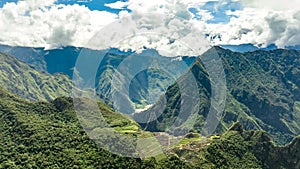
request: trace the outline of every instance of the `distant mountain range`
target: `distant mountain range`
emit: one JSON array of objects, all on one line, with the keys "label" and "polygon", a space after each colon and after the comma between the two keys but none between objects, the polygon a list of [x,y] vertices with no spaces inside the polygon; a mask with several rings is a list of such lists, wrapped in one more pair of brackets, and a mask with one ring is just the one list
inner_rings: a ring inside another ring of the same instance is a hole
[{"label": "distant mountain range", "polygon": [[270,45],[264,48],[260,48],[256,46],[255,46],[252,44],[243,44],[239,45],[222,45],[221,47],[225,49],[228,49],[235,52],[251,52],[259,50],[264,50],[266,51],[273,50],[277,49],[277,46],[275,45]]},{"label": "distant mountain range", "polygon": [[[266,47],[258,47],[252,44],[242,44],[240,45],[221,45],[222,48],[232,50],[230,51],[239,52],[251,52],[255,51],[260,50],[268,51],[278,49],[278,47],[276,45],[272,44]],[[294,46],[286,46],[285,49],[289,49],[300,50],[300,46],[298,45]]]}]

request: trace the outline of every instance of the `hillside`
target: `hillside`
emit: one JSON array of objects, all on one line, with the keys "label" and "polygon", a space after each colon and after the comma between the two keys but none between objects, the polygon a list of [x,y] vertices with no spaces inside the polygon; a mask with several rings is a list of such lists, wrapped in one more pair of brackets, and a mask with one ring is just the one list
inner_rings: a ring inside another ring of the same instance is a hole
[{"label": "hillside", "polygon": [[[194,61],[196,57],[185,57],[181,60],[160,56],[155,50],[147,50],[140,54],[137,54],[133,52],[124,52],[117,49],[111,49],[107,51],[95,51],[83,48],[69,47],[65,47],[61,49],[45,50],[41,48],[11,47],[9,46],[0,45],[0,51],[4,53],[12,55],[35,68],[41,72],[46,72],[53,75],[60,73],[68,75],[70,79],[72,79],[76,62],[79,56],[86,57],[85,62],[85,69],[89,69],[89,64],[97,63],[102,59],[98,69],[96,77],[87,77],[90,78],[95,78],[95,88],[99,96],[104,102],[112,107],[116,110],[129,114],[133,113],[135,108],[143,108],[146,106],[154,103],[160,95],[166,91],[167,87],[171,85],[177,78],[183,74],[186,70]],[[120,70],[119,66],[123,64],[124,69],[124,62],[130,62],[132,69],[135,67],[142,67],[144,64],[145,69],[130,75],[128,68],[124,70]],[[124,94],[124,89],[117,85],[112,86],[112,82],[114,78],[120,80],[120,83],[128,83],[129,93],[128,95]],[[80,55],[82,51],[89,53],[98,52],[98,55],[94,56],[84,56]],[[115,101],[114,97],[122,97],[122,103],[117,103],[113,104]],[[140,60],[139,62],[131,60],[133,58]],[[157,61],[153,63],[149,64],[150,61]],[[104,52],[107,52],[102,56],[100,54]],[[168,68],[167,71],[160,68]],[[122,105],[124,101],[127,105]],[[132,76],[132,79],[127,79]],[[84,79],[87,81],[91,79]],[[91,70],[92,73],[95,70]]]},{"label": "hillside", "polygon": [[[148,105],[155,103],[159,96],[166,91],[167,87],[171,85],[176,79],[182,75],[195,59],[194,57],[185,57],[181,60],[175,60],[172,58],[164,57],[160,55],[155,51],[151,50],[147,50],[140,54],[116,53],[113,51],[106,54],[101,63],[98,70],[95,84],[97,93],[100,95],[100,98],[105,98],[114,104],[114,109],[123,113],[128,114],[133,113],[135,108],[143,108]],[[115,98],[123,98],[119,101]]]},{"label": "hillside", "polygon": [[0,43],[0,52],[6,54],[13,56],[15,56],[20,60],[30,65],[35,67],[38,70],[42,72],[47,72],[47,65],[45,61],[44,56],[46,55],[46,51],[45,51],[41,48],[37,48],[23,47],[2,45]]},{"label": "hillside", "polygon": [[[272,137],[277,144],[285,144],[292,140],[292,138],[300,134],[300,127],[298,122],[300,121],[299,106],[299,100],[300,92],[299,88],[300,52],[295,50],[287,50],[259,51],[243,53],[232,52],[215,46],[214,50],[218,53],[222,60],[226,78],[228,92],[225,109],[218,127],[215,133],[221,133],[225,131],[236,121],[240,121],[245,127],[245,129],[263,129],[270,133]],[[180,92],[177,84],[189,80],[187,76],[182,76],[175,84],[169,87],[166,93],[166,108],[160,116],[163,101],[158,101],[156,105],[149,110],[143,113],[137,114],[135,118],[142,118],[138,116],[146,116],[150,114],[157,114],[158,119],[147,124],[140,124],[151,131],[163,131],[173,123],[178,115],[173,112],[179,112],[181,103],[181,95],[185,94]],[[193,128],[195,132],[201,132],[206,117],[210,107],[211,87],[209,76],[202,62],[200,58],[191,66],[190,70],[194,75],[197,81],[199,89],[199,96],[201,96],[201,101],[194,106],[200,106],[196,123]],[[209,50],[202,58],[208,57],[211,53]]]},{"label": "hillside", "polygon": [[204,140],[198,139],[196,134],[192,137],[190,136],[184,140],[184,143],[172,149],[171,152],[177,155],[179,159],[183,160],[193,168],[201,168],[205,169],[210,168],[232,168],[247,169],[251,168],[276,169],[284,168],[285,169],[298,169],[300,166],[300,157],[299,153],[300,147],[300,137],[294,139],[291,143],[284,147],[276,147],[267,133],[263,131],[245,131],[240,123],[236,123],[228,129],[224,134],[217,136],[212,136],[208,139]]},{"label": "hillside", "polygon": [[[292,143],[285,147],[275,147],[269,136],[265,132],[259,131],[244,131],[239,123],[236,124],[221,136],[213,136],[209,138],[199,137],[199,134],[189,134],[177,145],[171,149],[163,156],[158,156],[155,158],[139,159],[122,157],[111,153],[103,149],[90,139],[80,125],[73,107],[72,99],[64,97],[58,98],[51,102],[40,102],[32,103],[24,100],[0,88],[0,168],[111,168],[156,168],[160,169],[165,168],[241,168],[270,168],[274,169],[281,168],[292,169],[297,167],[300,161],[299,152],[300,139],[296,138]],[[98,106],[109,125],[119,132],[126,131],[128,137],[144,136],[151,136],[148,132],[143,132],[135,122],[113,111],[102,103],[98,102]],[[129,142],[120,142],[123,151],[127,151],[131,146]],[[114,136],[106,136],[111,139]]]},{"label": "hillside", "polygon": [[72,84],[70,80],[67,75],[61,74],[57,74],[51,75],[47,73],[42,73],[38,71],[33,67],[28,65],[12,56],[5,54],[0,53],[0,63],[1,61],[0,70],[0,85],[9,91],[29,100],[34,101],[51,100],[60,96],[68,96],[71,94]]},{"label": "hillside", "polygon": [[[133,159],[121,157],[114,155],[107,151],[102,149],[90,139],[82,129],[77,119],[72,103],[72,99],[66,98],[59,98],[51,102],[38,102],[34,103],[28,102],[4,90],[0,89],[0,142],[0,168],[51,168],[55,167],[80,168],[92,167],[117,168],[141,168],[144,164],[138,159]],[[136,123],[112,111],[102,103],[98,103],[103,114],[108,121],[120,130],[123,128],[128,130],[128,126],[133,126],[140,128]]]},{"label": "hillside", "polygon": [[[279,144],[286,144],[299,134],[300,128],[299,124],[296,122],[300,120],[299,83],[300,71],[299,64],[299,51],[291,50],[260,51],[241,53],[233,52],[217,47],[215,49],[222,58],[225,71],[228,91],[225,111],[223,115],[222,120],[215,133],[221,133],[225,131],[236,121],[241,121],[246,129],[263,129],[270,133],[275,142]],[[173,80],[167,75],[156,69],[151,69],[143,71],[136,75],[130,84],[129,96],[122,97],[121,104],[112,104],[112,94],[117,95],[122,95],[123,89],[118,86],[111,87],[111,81],[114,76],[123,79],[128,75],[126,70],[122,73],[116,71],[121,62],[128,57],[128,54],[111,50],[105,57],[100,65],[97,75],[96,88],[100,97],[108,104],[116,110],[123,110],[122,112],[129,114],[133,112],[135,108],[142,108],[149,104],[153,104],[159,94],[166,90],[167,100],[167,108],[160,118],[149,125],[140,124],[151,131],[163,131],[174,119],[171,112],[178,108],[180,101],[178,86],[174,85],[167,88]],[[40,100],[50,100],[60,96],[66,96],[70,94],[71,90],[71,82],[67,76],[62,74],[56,74],[52,75],[45,73],[40,73],[32,67],[8,55],[1,54],[0,58],[3,64],[1,64],[1,74],[0,84],[8,90],[24,98],[35,101]],[[206,74],[205,68],[200,60],[193,64],[190,69],[193,73],[198,81],[199,91],[202,98],[200,104],[202,109],[199,113],[196,124],[193,131],[200,132],[204,123],[205,117],[210,106],[209,100],[210,96],[210,89],[209,78]],[[53,57],[52,61],[57,60],[60,56],[59,66],[65,69],[60,71],[70,70],[70,68],[74,63],[70,61],[69,66],[64,66],[63,63],[76,58],[76,49],[71,47],[64,50],[58,50],[52,51],[53,55],[48,53],[46,57]],[[155,52],[148,51],[144,53],[144,57],[151,56],[155,56]],[[194,58],[185,58],[182,60],[188,64],[192,64]],[[74,53],[68,57],[60,57],[64,53]],[[179,76],[184,69],[178,71],[176,76]],[[125,112],[122,107],[115,107],[114,105],[122,106],[126,107]],[[59,71],[53,66],[54,72]],[[168,64],[168,58],[164,58]],[[180,80],[185,81],[183,76]],[[23,49],[18,49],[20,53]]]}]

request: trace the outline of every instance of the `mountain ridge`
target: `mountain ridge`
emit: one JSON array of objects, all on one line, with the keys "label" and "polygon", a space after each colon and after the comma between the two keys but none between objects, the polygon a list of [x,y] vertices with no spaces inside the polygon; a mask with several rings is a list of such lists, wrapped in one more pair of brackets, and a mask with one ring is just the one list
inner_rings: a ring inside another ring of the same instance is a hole
[{"label": "mountain ridge", "polygon": [[50,100],[55,98],[59,96],[70,96],[72,87],[71,82],[67,76],[62,74],[58,74],[52,75],[46,73],[42,73],[38,71],[33,67],[26,64],[26,63],[19,60],[12,56],[0,53],[0,59],[2,63],[0,66],[0,84],[8,90],[15,93],[20,96],[27,99],[34,101],[43,100]]},{"label": "mountain ridge", "polygon": [[[225,110],[219,125],[216,131],[218,132],[223,131],[236,121],[240,119],[247,129],[263,129],[269,132],[278,144],[284,144],[290,141],[295,136],[299,135],[300,131],[300,127],[296,122],[300,120],[299,117],[298,105],[300,92],[299,87],[300,84],[298,80],[299,72],[300,51],[294,50],[285,50],[279,49],[271,51],[260,51],[243,53],[235,52],[218,47],[211,49],[216,51],[222,60],[224,69],[226,76],[227,85],[228,90]],[[169,87],[165,95],[167,96],[166,108],[162,114],[158,113],[163,106],[158,104],[154,106],[143,114],[156,114],[158,119],[147,124],[140,123],[144,127],[148,126],[150,131],[162,131],[176,119],[176,115],[172,115],[174,111],[179,111],[180,107],[174,107],[174,105],[180,105],[180,94],[178,86],[175,84]],[[198,114],[199,116],[194,127],[196,131],[200,132],[209,109],[210,105],[209,100],[211,96],[211,86],[209,76],[206,71],[205,67],[200,58],[191,66],[189,71],[193,73],[199,85],[199,94],[203,100],[198,104],[200,107]],[[178,80],[183,82],[188,78],[183,76]],[[210,57],[208,52],[201,57]],[[140,113],[136,116],[144,115]],[[160,104],[165,102],[158,101]]]}]

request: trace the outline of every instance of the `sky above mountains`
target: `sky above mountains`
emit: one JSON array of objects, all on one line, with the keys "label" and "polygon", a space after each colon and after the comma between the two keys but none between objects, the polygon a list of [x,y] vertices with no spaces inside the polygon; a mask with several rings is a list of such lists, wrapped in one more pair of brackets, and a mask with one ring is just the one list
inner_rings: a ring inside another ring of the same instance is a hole
[{"label": "sky above mountains", "polygon": [[[130,29],[134,29],[134,33],[145,33],[145,30],[155,29],[159,34],[155,36],[133,38],[120,43],[114,47],[137,50],[144,47],[151,48],[162,48],[168,50],[177,49],[181,46],[175,42],[187,35],[185,32],[194,32],[197,28],[197,33],[201,33],[207,40],[210,45],[230,45],[251,44],[261,47],[266,47],[274,44],[279,47],[300,45],[300,0],[292,0],[288,1],[278,0],[191,0],[123,0],[119,1],[113,0],[26,0],[22,1],[10,0],[0,0],[0,43],[15,46],[44,47],[47,49],[58,48],[64,46],[91,47],[91,40],[103,29],[111,29],[111,25],[121,19],[123,21],[127,19],[131,21],[122,24],[131,23]],[[110,39],[113,34],[108,35],[102,34],[106,39]],[[160,16],[167,16],[169,19],[159,20]],[[169,30],[168,35],[163,36],[165,30]],[[180,54],[189,54],[185,49]]]}]

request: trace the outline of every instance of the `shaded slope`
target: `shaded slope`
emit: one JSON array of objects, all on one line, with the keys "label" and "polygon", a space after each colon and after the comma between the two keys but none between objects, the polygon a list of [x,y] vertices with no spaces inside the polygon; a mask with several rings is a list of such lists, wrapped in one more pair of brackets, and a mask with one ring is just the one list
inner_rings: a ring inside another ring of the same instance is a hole
[{"label": "shaded slope", "polygon": [[[114,106],[115,109],[123,113],[129,114],[133,113],[135,108],[142,108],[149,104],[153,104],[158,98],[178,77],[184,73],[189,66],[196,59],[193,57],[185,57],[181,60],[174,60],[173,58],[163,57],[153,50],[147,50],[140,54],[124,54],[107,53],[100,64],[97,74],[96,81],[96,90],[100,97],[110,101]],[[135,68],[136,70],[142,67],[143,69],[134,72]],[[120,102],[117,98],[122,98]]]},{"label": "shaded slope", "polygon": [[[299,113],[295,111],[297,107],[297,103],[299,100],[300,92],[299,87],[300,83],[295,80],[299,72],[295,71],[293,76],[288,73],[293,69],[297,71],[300,67],[297,62],[300,58],[300,52],[293,50],[276,50],[267,52],[263,51],[252,52],[243,54],[230,52],[231,51],[219,49],[219,54],[222,58],[225,66],[229,91],[238,101],[246,105],[250,109],[252,114],[263,122],[262,128],[269,132],[275,138],[282,140],[285,138],[279,135],[284,135],[290,138],[299,134],[300,130],[299,120]],[[276,139],[275,142],[280,141]]]}]

